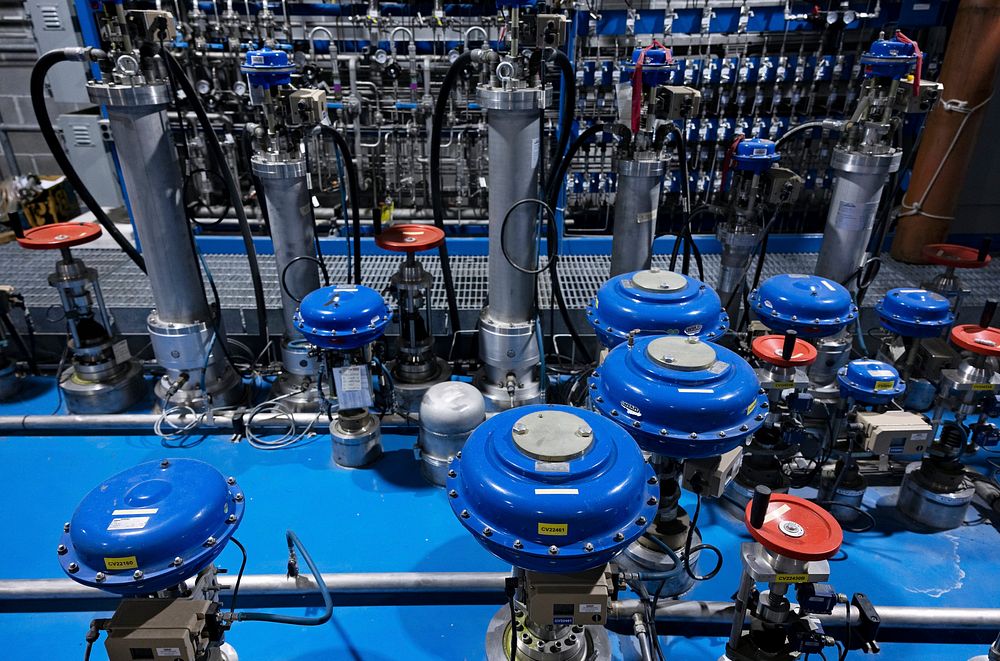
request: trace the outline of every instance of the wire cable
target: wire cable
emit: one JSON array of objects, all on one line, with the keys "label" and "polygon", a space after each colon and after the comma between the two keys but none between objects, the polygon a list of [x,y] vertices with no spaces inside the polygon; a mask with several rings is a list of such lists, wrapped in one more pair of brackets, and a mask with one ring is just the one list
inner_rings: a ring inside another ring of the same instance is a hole
[{"label": "wire cable", "polygon": [[248,559],[247,551],[243,544],[238,541],[235,537],[230,537],[230,541],[237,546],[241,552],[242,558],[236,581],[234,587],[231,599],[231,603],[230,614],[234,613],[236,606],[240,587]]},{"label": "wire cable", "polygon": [[360,189],[359,179],[355,163],[351,154],[349,145],[344,137],[330,125],[320,125],[319,129],[323,135],[327,135],[332,138],[343,160],[347,175],[350,192],[349,193],[353,225],[353,283],[360,285],[362,281],[361,262],[361,218],[359,205]]},{"label": "wire cable", "polygon": [[[689,577],[698,582],[709,580],[717,575],[721,570],[723,566],[723,556],[721,551],[716,547],[710,544],[702,543],[692,546],[693,537],[701,511],[702,497],[699,492],[696,496],[696,505],[694,514],[691,518],[685,543],[683,563],[685,571]],[[704,575],[699,575],[695,573],[691,566],[690,559],[692,553],[702,550],[707,550],[716,554],[717,558],[717,563],[713,569]]]}]

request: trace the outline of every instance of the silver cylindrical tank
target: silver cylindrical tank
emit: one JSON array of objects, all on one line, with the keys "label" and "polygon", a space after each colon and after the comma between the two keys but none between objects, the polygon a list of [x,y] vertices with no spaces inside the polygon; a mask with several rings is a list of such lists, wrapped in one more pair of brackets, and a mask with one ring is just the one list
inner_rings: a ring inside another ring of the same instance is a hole
[{"label": "silver cylindrical tank", "polygon": [[479,89],[479,102],[488,110],[489,208],[488,304],[480,313],[479,352],[485,367],[479,385],[494,408],[507,408],[536,402],[541,395],[538,367],[540,363],[534,304],[536,276],[516,269],[504,255],[504,251],[524,269],[534,269],[537,256],[537,204],[523,204],[511,212],[505,224],[503,219],[518,201],[538,197],[539,162],[542,148],[540,132],[541,112],[545,105],[546,95],[540,88],[513,88],[484,87]]},{"label": "silver cylindrical tank", "polygon": [[111,131],[119,159],[137,233],[142,246],[155,307],[146,320],[155,356],[167,373],[156,385],[155,390],[160,405],[221,406],[233,404],[243,398],[242,381],[225,359],[219,343],[225,341],[223,329],[214,325],[203,285],[197,256],[189,235],[188,222],[183,204],[183,186],[175,148],[170,134],[166,110],[171,95],[165,82],[131,85],[92,83],[87,87],[91,100],[107,108]]},{"label": "silver cylindrical tank", "polygon": [[901,150],[895,149],[885,154],[868,154],[836,148],[830,164],[835,173],[830,205],[815,273],[838,282],[843,282],[861,266],[872,232],[874,220],[888,175],[900,168]]},{"label": "silver cylindrical tank", "polygon": [[417,445],[421,461],[421,472],[430,483],[440,486],[446,485],[448,465],[451,460],[461,449],[471,433],[485,418],[485,403],[482,393],[468,382],[451,381],[433,385],[423,396],[420,406],[420,431]]},{"label": "silver cylindrical tank", "polygon": [[480,103],[488,109],[489,209],[488,307],[491,318],[501,323],[516,323],[533,319],[535,276],[518,271],[505,259],[501,244],[501,237],[508,254],[526,269],[534,269],[537,255],[537,217],[540,211],[535,204],[523,204],[510,214],[502,236],[500,231],[505,215],[514,204],[525,199],[538,197],[538,166],[542,147],[540,130],[541,110],[544,106],[544,93],[538,88],[508,90],[487,88],[480,90]]},{"label": "silver cylindrical tank", "polygon": [[194,323],[210,319],[210,311],[201,278],[197,257],[191,244],[183,201],[183,186],[175,148],[169,129],[166,109],[170,96],[167,84],[152,84],[134,87],[93,83],[88,88],[91,100],[107,107],[111,132],[119,159],[133,217],[146,264],[155,306],[159,319],[166,323]]},{"label": "silver cylindrical tank", "polygon": [[760,228],[755,224],[738,217],[718,225],[716,235],[722,246],[721,260],[718,283],[716,290],[731,319],[736,319],[742,305],[741,297],[734,295],[741,283],[745,281],[751,254],[759,239]]},{"label": "silver cylindrical tank", "polygon": [[610,275],[614,276],[649,268],[651,261],[653,243],[655,236],[657,212],[664,168],[661,159],[633,159],[617,161],[617,185]]},{"label": "silver cylindrical tank", "polygon": [[320,287],[318,264],[310,260],[300,260],[289,268],[289,264],[298,257],[315,255],[315,235],[310,211],[311,203],[306,177],[306,165],[304,159],[286,160],[271,160],[257,154],[252,160],[253,173],[260,181],[263,189],[273,246],[282,304],[284,335],[287,340],[294,340],[303,337],[294,325],[293,318],[298,305],[295,298],[301,298]]}]

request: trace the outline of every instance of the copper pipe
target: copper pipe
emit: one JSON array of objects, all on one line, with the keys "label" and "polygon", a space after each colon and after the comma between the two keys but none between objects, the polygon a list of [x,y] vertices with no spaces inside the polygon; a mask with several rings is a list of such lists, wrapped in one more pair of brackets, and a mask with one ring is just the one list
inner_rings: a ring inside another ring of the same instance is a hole
[{"label": "copper pipe", "polygon": [[[903,209],[891,248],[891,254],[897,260],[913,263],[923,262],[921,251],[924,245],[942,242],[946,236],[961,193],[986,108],[981,108],[972,114],[947,109],[939,102],[929,116],[906,195],[903,201]],[[972,109],[986,101],[992,93],[1000,54],[1000,3],[995,0],[962,0],[957,11],[941,72],[940,81],[944,87],[942,99],[966,101],[966,109]],[[950,154],[949,148],[964,119],[965,125]],[[946,160],[935,180],[935,174],[946,155]]]}]

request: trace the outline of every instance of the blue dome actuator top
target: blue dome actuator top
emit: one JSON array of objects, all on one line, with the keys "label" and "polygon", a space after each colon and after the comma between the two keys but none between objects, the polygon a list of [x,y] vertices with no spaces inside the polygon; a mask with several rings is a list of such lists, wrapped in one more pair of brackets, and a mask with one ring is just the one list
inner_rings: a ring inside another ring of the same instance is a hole
[{"label": "blue dome actuator top", "polygon": [[735,164],[734,169],[742,171],[749,171],[757,174],[761,174],[769,169],[775,163],[779,161],[780,155],[776,150],[776,146],[773,141],[759,138],[742,139],[737,145],[734,157]]},{"label": "blue dome actuator top", "polygon": [[590,380],[591,396],[594,405],[602,414],[628,430],[642,449],[662,456],[680,459],[719,456],[741,445],[762,425],[768,404],[753,368],[737,354],[723,347],[691,338],[660,336],[637,339],[633,345],[623,344],[612,350]]},{"label": "blue dome actuator top", "polygon": [[604,347],[612,348],[625,341],[631,331],[636,330],[641,334],[674,335],[697,338],[708,341],[715,341],[721,338],[729,328],[729,321],[718,295],[712,288],[692,277],[655,267],[650,269],[623,274],[610,278],[587,305],[587,317]]},{"label": "blue dome actuator top", "polygon": [[802,338],[819,338],[832,336],[840,332],[856,319],[857,307],[850,292],[839,283],[817,275],[786,274],[770,277],[750,294],[749,300],[751,308],[763,324],[779,334],[794,329]]},{"label": "blue dome actuator top", "polygon": [[589,410],[562,406],[535,405],[505,411],[483,422],[467,440],[461,453],[451,462],[447,486],[453,513],[484,547],[499,558],[526,570],[556,573],[578,572],[605,564],[644,532],[655,516],[659,489],[654,473],[629,435],[614,423]]},{"label": "blue dome actuator top", "polygon": [[392,317],[381,295],[373,289],[360,285],[339,285],[319,288],[304,297],[292,321],[309,343],[319,348],[338,350],[350,350],[359,348],[372,342],[383,334]]},{"label": "blue dome actuator top", "polygon": [[291,75],[295,70],[295,66],[289,62],[288,52],[265,47],[259,50],[251,50],[247,52],[241,71],[246,74],[251,87],[271,88],[280,85],[287,85],[291,83]]},{"label": "blue dome actuator top", "polygon": [[956,316],[952,313],[949,300],[940,294],[922,289],[910,288],[896,288],[889,291],[875,306],[883,328],[903,337],[926,338],[940,336],[944,330],[954,323]]},{"label": "blue dome actuator top", "polygon": [[872,43],[871,47],[861,57],[861,63],[865,66],[864,73],[865,78],[877,77],[890,78],[898,80],[903,78],[918,61],[918,57],[914,44],[896,39],[878,39]]},{"label": "blue dome actuator top", "polygon": [[84,585],[127,596],[146,595],[170,588],[195,575],[215,560],[242,521],[245,505],[244,494],[232,478],[228,479],[207,463],[191,459],[171,459],[144,463],[110,477],[89,493],[80,503],[64,531],[58,550],[60,564],[69,577]]},{"label": "blue dome actuator top", "polygon": [[667,49],[654,47],[649,48],[637,47],[633,50],[631,61],[621,63],[621,83],[630,82],[640,59],[642,56],[642,83],[647,86],[657,86],[669,84],[673,71],[679,70],[679,64],[672,59]]},{"label": "blue dome actuator top", "polygon": [[850,362],[838,372],[837,379],[841,396],[846,398],[850,397],[859,402],[871,405],[886,404],[896,397],[904,392],[906,387],[897,370],[892,366],[882,361],[867,359],[859,359]]}]

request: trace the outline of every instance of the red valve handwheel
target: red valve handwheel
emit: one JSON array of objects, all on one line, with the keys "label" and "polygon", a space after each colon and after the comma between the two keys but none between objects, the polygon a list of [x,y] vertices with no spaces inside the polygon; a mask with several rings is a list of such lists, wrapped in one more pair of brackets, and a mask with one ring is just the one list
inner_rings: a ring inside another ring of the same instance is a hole
[{"label": "red valve handwheel", "polygon": [[763,526],[755,529],[750,523],[751,501],[745,509],[744,523],[754,539],[772,553],[801,561],[813,561],[826,560],[836,554],[843,541],[842,528],[830,513],[815,503],[793,495],[785,494],[771,494]]},{"label": "red valve handwheel", "polygon": [[17,242],[24,248],[37,250],[58,249],[68,248],[88,243],[100,237],[103,232],[99,224],[88,222],[66,222],[40,226],[26,230],[22,238],[17,238]]},{"label": "red valve handwheel", "polygon": [[391,251],[411,253],[429,250],[439,246],[443,241],[445,237],[444,231],[432,225],[400,224],[386,229],[374,239],[379,248]]},{"label": "red valve handwheel", "polygon": [[923,247],[922,254],[925,260],[933,264],[949,267],[968,269],[981,268],[985,266],[992,260],[988,253],[983,260],[979,260],[979,250],[970,247],[954,244],[930,244]]},{"label": "red valve handwheel", "polygon": [[782,357],[782,352],[784,341],[784,337],[780,335],[765,335],[754,339],[751,346],[753,354],[759,359],[770,364],[781,367],[804,367],[812,364],[817,359],[817,350],[812,344],[800,339],[796,339],[792,356],[787,360]]},{"label": "red valve handwheel", "polygon": [[978,354],[988,356],[1000,356],[1000,329],[989,327],[984,328],[976,324],[964,324],[953,327],[950,334],[951,341],[957,346],[965,350]]}]

